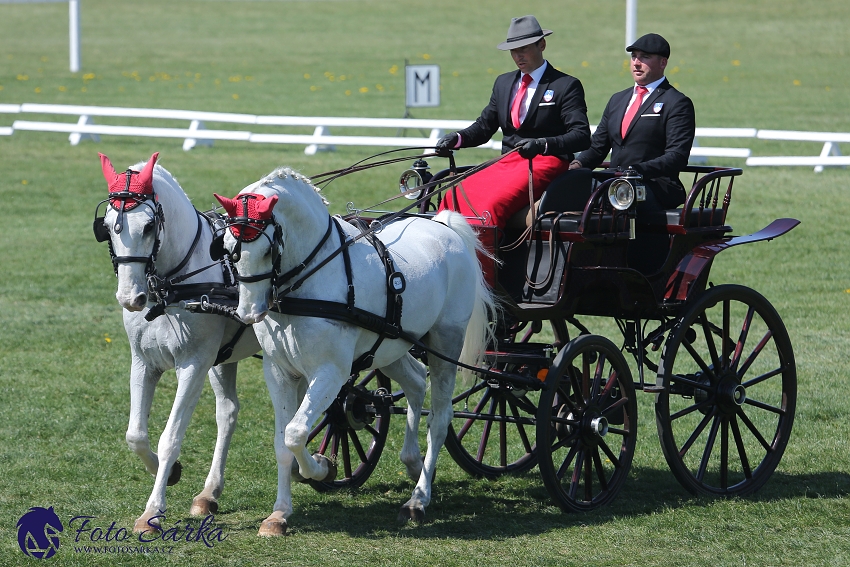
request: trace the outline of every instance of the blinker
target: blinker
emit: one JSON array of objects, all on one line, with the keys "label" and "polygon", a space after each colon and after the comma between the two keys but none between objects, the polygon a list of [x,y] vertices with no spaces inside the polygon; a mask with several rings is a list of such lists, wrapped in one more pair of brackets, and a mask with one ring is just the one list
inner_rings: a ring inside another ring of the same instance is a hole
[{"label": "blinker", "polygon": [[110,238],[109,232],[104,223],[104,217],[96,217],[93,223],[93,230],[96,241],[100,243],[108,241]]},{"label": "blinker", "polygon": [[210,245],[209,249],[209,253],[211,260],[216,261],[220,261],[224,256],[226,252],[224,246],[224,233],[222,232],[214,237]]}]

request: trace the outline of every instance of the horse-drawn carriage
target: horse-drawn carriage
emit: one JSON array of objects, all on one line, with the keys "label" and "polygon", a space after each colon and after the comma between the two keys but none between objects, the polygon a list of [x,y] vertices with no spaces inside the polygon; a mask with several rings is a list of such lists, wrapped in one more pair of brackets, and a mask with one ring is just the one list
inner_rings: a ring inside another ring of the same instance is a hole
[{"label": "horse-drawn carriage", "polygon": [[[497,328],[497,343],[489,345],[485,365],[474,384],[456,389],[454,418],[445,442],[449,455],[469,474],[490,478],[539,466],[543,481],[554,501],[564,510],[585,511],[609,502],[622,486],[631,465],[637,434],[636,391],[654,394],[658,435],[666,459],[677,480],[692,494],[745,495],[760,489],[778,465],[793,426],[796,394],[796,371],[791,343],[781,319],[769,302],[754,290],[742,286],[709,284],[709,272],[715,255],[729,247],[779,237],[799,224],[795,219],[779,219],[755,234],[735,237],[726,221],[734,179],[743,173],[740,169],[689,165],[685,172],[693,175],[692,188],[682,209],[640,214],[635,211],[641,188],[639,176],[602,170],[576,182],[572,171],[555,180],[538,204],[532,226],[506,251],[499,251],[507,236],[493,225],[475,227],[494,258],[484,258],[484,269],[505,310]],[[396,405],[403,393],[389,394],[387,379],[374,371],[361,380],[354,375],[311,435],[319,450],[344,465],[344,477],[331,483],[312,482],[317,489],[362,484],[374,467],[386,439],[388,415],[407,411]],[[417,200],[419,214],[429,214],[442,192],[462,190],[462,177],[470,168],[448,168],[431,177],[421,160],[401,176],[400,190]],[[614,318],[623,337],[622,347],[588,330],[577,316]],[[633,356],[639,377],[635,380],[623,352]],[[369,212],[352,210],[349,219]]]},{"label": "horse-drawn carriage", "polygon": [[[461,364],[474,378],[453,381],[460,350],[456,327],[439,323],[453,311],[467,311],[462,323],[481,314],[452,303],[451,293],[426,294],[421,284],[440,280],[416,276],[432,258],[411,263],[405,239],[418,230],[428,242],[436,203],[444,191],[462,191],[462,179],[480,168],[449,168],[431,176],[421,158],[401,177],[400,188],[413,202],[401,212],[380,214],[354,209],[344,219],[331,220],[314,190],[303,210],[292,183],[310,184],[289,170],[281,170],[242,191],[234,200],[221,200],[231,217],[210,242],[240,285],[238,318],[253,324],[266,353],[264,368],[271,393],[287,400],[276,406],[279,477],[277,521],[289,514],[289,465],[320,490],[362,485],[374,469],[384,447],[392,414],[407,414],[408,424],[402,458],[413,478],[422,477],[403,517],[420,518],[427,504],[436,456],[430,449],[422,465],[415,433],[424,396],[424,361],[437,381],[435,368],[451,368],[452,377],[432,392],[432,411],[439,413],[437,394],[451,401],[451,416],[432,419],[439,437],[441,419],[449,422],[444,442],[450,455],[467,473],[490,478],[539,466],[543,482],[555,502],[564,510],[587,511],[612,501],[624,484],[636,449],[638,390],[654,395],[656,424],[663,452],[674,476],[692,493],[746,495],[760,489],[778,465],[793,427],[796,392],[796,372],[791,342],[779,315],[765,298],[750,288],[728,284],[713,286],[708,277],[715,256],[728,247],[779,237],[799,224],[795,219],[779,219],[755,234],[734,237],[726,221],[734,181],[741,169],[688,166],[694,182],[682,209],[642,214],[635,211],[644,189],[634,172],[595,172],[565,195],[557,179],[538,204],[531,204],[530,224],[516,240],[492,226],[475,226],[483,275],[455,285],[459,296],[485,277],[500,305],[500,314],[484,322],[490,337],[481,362]],[[299,373],[293,351],[308,358],[335,357],[334,345],[311,344],[313,354],[290,335],[286,323],[264,319],[269,308],[281,317],[361,328],[348,350],[367,353],[347,362],[353,366],[341,389],[321,389],[319,372],[310,378],[308,399],[322,399],[308,413],[294,413],[286,388],[304,395],[308,383],[286,384],[285,375]],[[586,317],[615,321],[623,340],[620,346],[585,327]],[[348,291],[339,298],[301,300],[296,292],[335,279],[333,287]],[[188,311],[228,311],[205,295],[203,301],[182,301]],[[366,287],[348,257],[349,252],[377,273]],[[441,311],[417,332],[410,312]],[[360,296],[378,294],[372,308],[354,306],[355,282]],[[286,200],[292,217],[278,218],[277,199]],[[451,340],[433,338],[437,328],[446,328]],[[274,348],[285,351],[280,363],[268,357]],[[291,228],[297,221],[311,224],[315,237],[304,227]],[[632,355],[638,375],[634,376],[624,353]],[[157,475],[164,506],[164,472]],[[381,359],[390,344],[400,353]],[[390,378],[401,383],[404,391],[394,391]],[[442,213],[437,219],[458,232]],[[325,178],[357,171],[357,166]]]}]

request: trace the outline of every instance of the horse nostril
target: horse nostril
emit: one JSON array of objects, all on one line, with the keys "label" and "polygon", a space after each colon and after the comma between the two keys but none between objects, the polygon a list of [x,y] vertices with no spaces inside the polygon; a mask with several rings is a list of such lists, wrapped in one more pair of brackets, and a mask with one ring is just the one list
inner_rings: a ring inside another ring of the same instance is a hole
[{"label": "horse nostril", "polygon": [[143,307],[146,305],[147,301],[147,297],[145,293],[141,293],[135,297],[133,301],[133,305],[137,307]]}]

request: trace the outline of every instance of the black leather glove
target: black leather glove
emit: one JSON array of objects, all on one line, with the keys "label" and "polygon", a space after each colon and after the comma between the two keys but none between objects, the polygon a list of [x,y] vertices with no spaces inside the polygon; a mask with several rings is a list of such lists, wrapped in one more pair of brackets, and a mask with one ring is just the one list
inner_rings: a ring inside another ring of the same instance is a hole
[{"label": "black leather glove", "polygon": [[521,139],[517,145],[519,149],[518,153],[524,158],[529,159],[544,153],[546,148],[546,140],[542,138],[537,139]]},{"label": "black leather glove", "polygon": [[449,151],[455,148],[459,140],[459,136],[455,131],[444,136],[436,143],[435,148],[436,153],[441,157],[448,157]]}]

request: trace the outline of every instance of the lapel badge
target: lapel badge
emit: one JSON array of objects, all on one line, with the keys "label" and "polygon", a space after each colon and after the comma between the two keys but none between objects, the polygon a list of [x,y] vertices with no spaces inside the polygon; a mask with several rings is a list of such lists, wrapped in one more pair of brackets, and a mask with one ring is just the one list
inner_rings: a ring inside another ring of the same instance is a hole
[{"label": "lapel badge", "polygon": [[543,96],[543,101],[549,103],[547,102],[551,102],[554,97],[554,91],[550,89],[551,90],[546,90]]},{"label": "lapel badge", "polygon": [[664,104],[663,102],[656,102],[653,107],[653,112],[657,114],[661,111]]}]

